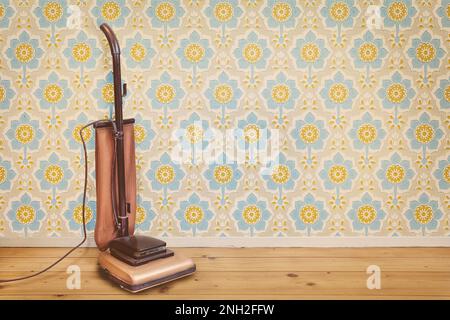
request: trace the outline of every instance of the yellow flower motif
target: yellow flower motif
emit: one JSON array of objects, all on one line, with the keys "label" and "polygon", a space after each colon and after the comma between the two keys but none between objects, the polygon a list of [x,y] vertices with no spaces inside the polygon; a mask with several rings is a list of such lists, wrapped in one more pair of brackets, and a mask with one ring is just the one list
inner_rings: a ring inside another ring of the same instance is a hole
[{"label": "yellow flower motif", "polygon": [[403,180],[405,176],[405,171],[403,167],[399,165],[395,164],[391,165],[390,165],[386,171],[386,177],[389,182],[395,184],[401,183]]},{"label": "yellow flower motif", "polygon": [[108,84],[104,85],[101,91],[102,93],[102,99],[107,103],[114,103],[114,88],[112,83],[106,83]]},{"label": "yellow flower motif", "polygon": [[146,218],[147,215],[145,209],[141,207],[137,207],[136,210],[136,214],[135,221],[137,225],[138,225],[144,222]]},{"label": "yellow flower motif", "polygon": [[377,214],[376,210],[373,206],[369,205],[364,205],[360,207],[359,207],[357,212],[357,216],[359,220],[362,224],[370,224],[376,220]]},{"label": "yellow flower motif", "polygon": [[60,183],[63,179],[64,177],[64,173],[61,167],[57,165],[49,165],[46,169],[44,174],[46,181],[54,185],[56,185]]},{"label": "yellow flower motif", "polygon": [[226,84],[222,84],[217,86],[214,91],[214,96],[216,101],[223,104],[229,103],[232,99],[233,97],[233,90],[231,86]]},{"label": "yellow flower motif", "polygon": [[195,43],[191,43],[185,48],[184,53],[186,59],[193,63],[197,63],[202,60],[205,54],[205,49],[201,46],[200,45]]},{"label": "yellow flower motif", "polygon": [[168,165],[162,165],[157,169],[156,173],[156,177],[159,183],[166,185],[172,182],[175,178],[175,172],[172,166]]},{"label": "yellow flower motif", "polygon": [[289,100],[290,96],[290,89],[287,85],[283,84],[279,84],[279,85],[274,86],[272,90],[272,98],[275,102],[280,103],[285,103]]},{"label": "yellow flower motif", "polygon": [[136,43],[131,47],[130,54],[130,55],[134,61],[139,62],[143,61],[145,59],[146,55],[146,51],[145,47],[141,44],[140,43]]},{"label": "yellow flower motif", "polygon": [[1,3],[0,5],[0,20],[4,17],[5,13],[5,8]]},{"label": "yellow flower motif", "polygon": [[43,10],[43,13],[46,18],[49,22],[55,22],[62,18],[63,13],[63,9],[61,5],[57,2],[49,2],[44,6]]},{"label": "yellow flower motif", "polygon": [[416,207],[414,216],[416,221],[420,223],[421,224],[428,224],[433,218],[433,210],[429,205],[425,205],[423,204]]},{"label": "yellow flower motif", "polygon": [[242,214],[244,221],[248,224],[256,224],[261,218],[261,211],[258,206],[252,205],[248,205],[250,206],[246,206],[243,211]]},{"label": "yellow flower motif", "polygon": [[35,52],[34,48],[28,43],[20,43],[15,49],[15,54],[17,59],[22,63],[27,63],[31,61],[34,58]]},{"label": "yellow flower motif", "polygon": [[156,92],[156,96],[157,100],[161,103],[165,103],[166,104],[172,102],[175,97],[175,91],[174,87],[168,84],[162,84],[157,88]]},{"label": "yellow flower motif", "polygon": [[335,2],[331,7],[329,11],[329,15],[334,21],[338,22],[342,22],[346,20],[349,16],[350,12],[350,10],[347,4],[343,2]]},{"label": "yellow flower motif", "polygon": [[188,223],[192,224],[196,224],[200,223],[203,219],[204,215],[202,208],[196,205],[192,205],[188,207],[187,207],[185,211],[185,218]]},{"label": "yellow flower motif", "polygon": [[[73,211],[73,219],[77,224],[82,225],[83,223],[83,214],[82,210],[83,206],[82,205],[78,205]],[[86,224],[90,222],[91,221],[93,217],[93,213],[90,207],[86,206],[85,207],[85,220]]]},{"label": "yellow flower motif", "polygon": [[445,169],[444,168],[443,176],[446,182],[449,183],[450,183],[450,165],[447,165]]},{"label": "yellow flower motif", "polygon": [[349,91],[347,87],[343,84],[339,83],[332,85],[328,93],[331,100],[336,103],[342,103],[346,101],[349,95]]},{"label": "yellow flower motif", "polygon": [[55,84],[50,84],[45,87],[44,92],[44,97],[47,102],[55,104],[61,101],[63,97],[63,90],[59,85]]},{"label": "yellow flower motif", "polygon": [[157,5],[155,12],[159,20],[164,22],[168,22],[174,18],[175,16],[175,10],[174,6],[170,3],[166,2],[163,2]]},{"label": "yellow flower motif", "polygon": [[243,51],[243,55],[246,61],[250,63],[255,63],[259,61],[261,59],[262,55],[262,48],[256,43],[250,43],[245,46]]},{"label": "yellow flower motif", "polygon": [[378,53],[378,48],[372,43],[365,43],[360,46],[359,51],[359,55],[360,59],[364,62],[372,62],[376,60]]},{"label": "yellow flower motif", "polygon": [[371,124],[367,123],[362,125],[358,128],[357,134],[358,132],[358,139],[365,144],[370,144],[374,142],[376,140],[377,136],[377,131],[376,127]]},{"label": "yellow flower motif", "polygon": [[[446,87],[444,93],[445,100],[448,102],[450,102],[450,85]],[[1,102],[3,100],[1,99],[0,99]]]},{"label": "yellow flower motif", "polygon": [[391,4],[388,9],[387,12],[390,19],[397,22],[401,22],[403,20],[407,17],[408,10],[406,4],[402,2],[398,1],[396,1]]},{"label": "yellow flower motif", "polygon": [[121,13],[121,10],[120,5],[113,1],[109,1],[105,3],[104,4],[101,9],[101,13],[104,19],[109,21],[113,21],[120,17]]},{"label": "yellow flower motif", "polygon": [[307,43],[302,47],[300,52],[301,58],[301,59],[305,61],[305,62],[312,63],[318,60],[320,56],[320,50],[318,46],[314,43]]},{"label": "yellow flower motif", "polygon": [[27,144],[33,141],[35,134],[34,130],[32,126],[27,124],[22,124],[16,128],[15,135],[15,137],[17,141],[23,144]]},{"label": "yellow flower motif", "polygon": [[416,50],[416,55],[419,61],[423,63],[427,63],[431,61],[435,58],[436,54],[436,51],[434,47],[431,43],[424,42],[419,45]]},{"label": "yellow flower motif", "polygon": [[257,125],[253,124],[249,124],[245,126],[244,131],[244,138],[246,142],[250,143],[254,143],[260,140],[260,129]]},{"label": "yellow flower motif", "polygon": [[331,181],[336,184],[341,184],[345,182],[348,176],[348,174],[347,170],[344,166],[340,165],[334,165],[329,169],[328,174],[328,175]]},{"label": "yellow flower motif", "polygon": [[201,140],[202,140],[203,136],[204,133],[202,128],[196,125],[192,124],[186,128],[186,136],[189,142],[190,141],[193,145]]},{"label": "yellow flower motif", "polygon": [[320,132],[319,128],[315,125],[311,124],[305,124],[299,131],[299,136],[302,141],[308,144],[311,144],[316,143],[320,136]]},{"label": "yellow flower motif", "polygon": [[145,129],[142,125],[136,124],[135,123],[134,129],[134,133],[135,141],[137,144],[142,143],[145,139],[147,135],[147,133]]},{"label": "yellow flower motif", "polygon": [[0,166],[0,184],[4,183],[6,180],[7,176],[7,172],[5,168],[6,167]]},{"label": "yellow flower motif", "polygon": [[[72,137],[76,142],[81,143],[82,143],[80,135],[80,131],[84,125],[82,124],[78,124],[80,125],[76,125],[72,131]],[[90,128],[87,128],[83,130],[82,135],[85,142],[89,141],[90,140],[92,136],[92,132]]]},{"label": "yellow flower motif", "polygon": [[433,127],[427,124],[422,124],[418,126],[417,126],[415,130],[415,136],[417,140],[418,141],[423,144],[426,144],[430,142],[434,137],[434,132]]},{"label": "yellow flower motif", "polygon": [[227,22],[231,20],[233,16],[233,8],[231,4],[227,2],[221,2],[217,3],[214,9],[214,15],[217,20],[221,22]]},{"label": "yellow flower motif", "polygon": [[272,15],[275,20],[279,22],[284,22],[288,20],[291,17],[292,13],[292,9],[288,3],[282,2],[278,2],[273,6],[272,11]]},{"label": "yellow flower motif", "polygon": [[22,205],[17,209],[16,214],[16,218],[19,223],[24,224],[29,224],[33,223],[36,217],[36,213],[33,207],[28,205]]},{"label": "yellow flower motif", "polygon": [[319,211],[316,206],[312,205],[306,205],[301,208],[299,213],[299,217],[302,222],[306,224],[313,224],[318,220],[319,216]]},{"label": "yellow flower motif", "polygon": [[0,86],[0,102],[3,102],[6,96],[6,91],[4,87],[2,86]]},{"label": "yellow flower motif", "polygon": [[77,43],[72,49],[72,55],[75,60],[76,61],[80,63],[86,62],[91,56],[91,50],[90,46],[86,43]]},{"label": "yellow flower motif", "polygon": [[291,175],[289,167],[285,165],[278,165],[273,169],[271,177],[273,181],[278,184],[282,184],[286,183],[289,179]]},{"label": "yellow flower motif", "polygon": [[406,97],[406,89],[402,84],[398,83],[394,83],[387,88],[387,98],[393,103],[401,103]]},{"label": "yellow flower motif", "polygon": [[216,182],[222,184],[226,184],[231,182],[233,177],[233,171],[231,167],[226,165],[220,165],[214,168],[214,178]]}]

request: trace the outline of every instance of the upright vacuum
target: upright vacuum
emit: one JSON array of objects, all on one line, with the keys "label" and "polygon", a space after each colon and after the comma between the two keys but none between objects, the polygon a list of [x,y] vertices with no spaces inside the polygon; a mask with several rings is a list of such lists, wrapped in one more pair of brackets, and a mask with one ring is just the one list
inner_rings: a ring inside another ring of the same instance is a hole
[{"label": "upright vacuum", "polygon": [[136,206],[136,174],[134,132],[134,119],[123,119],[122,106],[122,98],[126,93],[126,84],[122,84],[121,77],[120,48],[117,38],[110,26],[104,23],[100,27],[107,39],[111,51],[113,71],[115,120],[95,121],[95,157],[97,208],[97,218],[95,230],[95,240],[100,252],[98,260],[101,269],[107,277],[124,289],[133,292],[141,291],[157,285],[187,276],[195,272],[196,267],[193,261],[167,248],[164,241],[151,237],[134,234]]}]

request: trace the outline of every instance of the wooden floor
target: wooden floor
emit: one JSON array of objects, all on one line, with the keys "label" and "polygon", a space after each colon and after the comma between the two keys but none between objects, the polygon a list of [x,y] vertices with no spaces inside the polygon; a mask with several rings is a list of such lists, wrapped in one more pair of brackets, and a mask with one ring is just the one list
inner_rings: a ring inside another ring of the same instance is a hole
[{"label": "wooden floor", "polygon": [[[450,248],[177,248],[177,251],[193,258],[196,262],[198,271],[193,276],[154,288],[135,295],[129,294],[100,277],[97,264],[97,249],[93,248],[78,249],[72,256],[47,273],[36,278],[12,284],[0,284],[0,299],[255,299],[317,299],[321,298],[342,299],[352,298],[365,299],[383,298],[388,299],[450,299]],[[23,275],[40,269],[48,265],[65,252],[65,248],[0,248],[0,278],[8,278]],[[67,267],[73,264],[80,266],[82,287],[79,291],[66,289]],[[365,272],[369,265],[378,265],[381,269],[381,289],[369,290],[365,284],[369,275]]]}]

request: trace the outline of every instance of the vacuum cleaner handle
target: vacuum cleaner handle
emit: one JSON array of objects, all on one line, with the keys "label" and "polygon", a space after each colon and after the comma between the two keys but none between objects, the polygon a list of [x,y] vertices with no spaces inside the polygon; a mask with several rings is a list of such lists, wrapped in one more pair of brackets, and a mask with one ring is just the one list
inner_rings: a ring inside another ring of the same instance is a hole
[{"label": "vacuum cleaner handle", "polygon": [[100,28],[107,38],[111,52],[112,58],[114,89],[114,101],[115,115],[116,133],[115,131],[116,147],[117,174],[118,182],[118,199],[119,237],[129,236],[128,225],[128,218],[126,200],[126,192],[124,151],[123,132],[123,118],[122,105],[123,107],[122,94],[121,65],[120,62],[120,48],[119,43],[115,34],[111,27],[107,24],[103,23]]}]

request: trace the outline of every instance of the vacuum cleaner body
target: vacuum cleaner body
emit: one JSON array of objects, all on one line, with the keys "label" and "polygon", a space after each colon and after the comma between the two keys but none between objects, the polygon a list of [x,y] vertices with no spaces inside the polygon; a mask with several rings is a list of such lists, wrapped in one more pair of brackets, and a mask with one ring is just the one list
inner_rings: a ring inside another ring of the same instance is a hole
[{"label": "vacuum cleaner body", "polygon": [[148,236],[134,235],[134,231],[136,211],[136,175],[135,152],[133,119],[123,120],[122,113],[122,93],[126,94],[126,85],[122,85],[120,66],[120,47],[114,32],[107,24],[102,24],[100,28],[106,36],[111,50],[113,68],[115,121],[100,121],[95,125],[96,137],[96,167],[97,219],[95,231],[95,237],[96,243],[100,250],[99,261],[100,268],[111,280],[130,292],[137,292],[171,281],[187,276],[195,272],[196,267],[193,261],[166,248],[166,242]]}]

